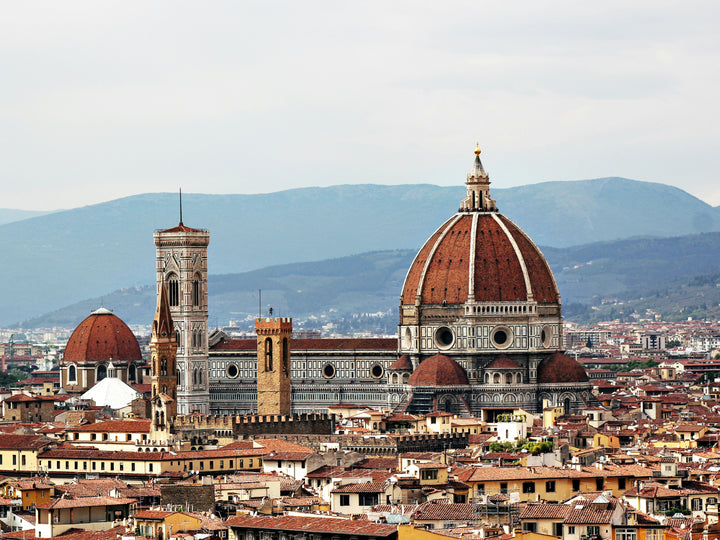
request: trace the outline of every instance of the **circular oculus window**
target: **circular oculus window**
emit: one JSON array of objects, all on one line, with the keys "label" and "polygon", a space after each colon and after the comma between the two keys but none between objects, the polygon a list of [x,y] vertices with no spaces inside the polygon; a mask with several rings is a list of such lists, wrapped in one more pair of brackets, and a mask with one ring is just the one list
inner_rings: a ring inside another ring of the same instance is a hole
[{"label": "circular oculus window", "polygon": [[453,344],[455,340],[455,336],[451,328],[445,327],[441,327],[436,330],[435,335],[435,343],[438,348],[442,349],[446,349],[450,348]]},{"label": "circular oculus window", "polygon": [[547,348],[551,346],[553,333],[551,326],[544,326],[541,331],[541,341],[543,348]]},{"label": "circular oculus window", "polygon": [[511,345],[513,338],[512,332],[509,328],[505,327],[498,327],[493,330],[490,337],[492,343],[495,348],[502,349],[506,349]]},{"label": "circular oculus window", "polygon": [[226,370],[226,374],[228,377],[233,379],[238,377],[239,373],[239,369],[237,365],[237,364],[232,363],[227,366]]},{"label": "circular oculus window", "polygon": [[329,379],[333,378],[336,374],[336,370],[334,365],[329,363],[325,364],[322,370],[322,373],[325,378]]},{"label": "circular oculus window", "polygon": [[371,367],[370,372],[371,376],[376,379],[380,379],[383,375],[384,371],[383,367],[379,364],[375,364]]}]

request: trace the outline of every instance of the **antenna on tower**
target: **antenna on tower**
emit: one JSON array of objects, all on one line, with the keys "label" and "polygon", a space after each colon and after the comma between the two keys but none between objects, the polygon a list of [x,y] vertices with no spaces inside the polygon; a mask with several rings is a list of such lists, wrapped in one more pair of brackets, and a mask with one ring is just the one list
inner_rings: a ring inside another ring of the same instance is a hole
[{"label": "antenna on tower", "polygon": [[262,318],[262,306],[261,293],[261,289],[259,289],[259,294],[258,313],[258,318]]},{"label": "antenna on tower", "polygon": [[182,190],[183,189],[179,188],[179,209],[180,221],[180,225],[184,224],[183,223],[182,208]]}]

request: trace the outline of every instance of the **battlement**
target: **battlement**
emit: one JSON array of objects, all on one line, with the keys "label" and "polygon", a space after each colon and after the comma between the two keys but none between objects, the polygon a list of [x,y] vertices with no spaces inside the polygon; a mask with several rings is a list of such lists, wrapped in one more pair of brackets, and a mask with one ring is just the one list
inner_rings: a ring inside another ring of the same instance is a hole
[{"label": "battlement", "polygon": [[462,449],[468,447],[468,435],[461,433],[454,433],[450,434],[432,434],[396,435],[389,434],[367,435],[286,434],[273,435],[274,438],[291,442],[312,448],[317,451],[322,452],[329,448],[362,453],[368,455],[384,456],[401,454],[407,452],[440,452],[450,449]]},{"label": "battlement", "polygon": [[286,317],[279,317],[275,318],[269,317],[255,318],[255,329],[257,334],[263,334],[281,332],[292,332],[292,318]]},{"label": "battlement", "polygon": [[232,432],[232,437],[242,437],[248,435],[283,434],[333,434],[335,425],[335,415],[316,413],[303,413],[286,416],[282,415],[251,415],[221,416],[193,415],[178,415],[174,421],[174,429],[178,433],[206,430],[220,430]]}]

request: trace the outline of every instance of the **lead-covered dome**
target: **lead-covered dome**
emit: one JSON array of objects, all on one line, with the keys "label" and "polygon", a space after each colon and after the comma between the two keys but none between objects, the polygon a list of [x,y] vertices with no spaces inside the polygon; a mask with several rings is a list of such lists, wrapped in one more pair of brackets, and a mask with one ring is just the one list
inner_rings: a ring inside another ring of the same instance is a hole
[{"label": "lead-covered dome", "polygon": [[109,310],[101,307],[83,320],[73,332],[68,341],[64,355],[64,361],[77,363],[105,361],[111,360],[120,362],[138,360],[143,359],[137,339],[126,324]]},{"label": "lead-covered dome", "polygon": [[408,380],[408,384],[412,386],[439,386],[462,385],[468,385],[468,379],[465,371],[457,362],[444,355],[438,354],[428,358],[420,363]]}]

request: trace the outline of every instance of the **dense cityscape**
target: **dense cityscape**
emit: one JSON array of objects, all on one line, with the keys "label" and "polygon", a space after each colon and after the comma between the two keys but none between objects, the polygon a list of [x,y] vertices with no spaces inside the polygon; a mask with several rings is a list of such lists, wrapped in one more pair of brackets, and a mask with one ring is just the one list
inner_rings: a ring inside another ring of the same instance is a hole
[{"label": "dense cityscape", "polygon": [[433,540],[449,536],[462,539],[689,540],[719,535],[720,461],[720,324],[704,321],[665,322],[651,311],[630,322],[611,321],[583,326],[562,319],[558,289],[544,256],[523,231],[498,211],[477,147],[460,209],[418,251],[401,290],[397,336],[337,335],[328,327],[294,329],[292,317],[259,316],[250,335],[234,325],[210,329],[207,280],[209,231],[180,224],[152,233],[156,249],[157,307],[147,327],[132,329],[110,310],[100,306],[73,329],[3,330],[0,351],[4,381],[0,438],[0,521],[3,538],[128,539],[133,538],[263,540]]},{"label": "dense cityscape", "polygon": [[609,2],[345,2],[314,0],[302,2],[42,0],[4,3],[0,21],[0,253],[0,540],[720,540],[720,131],[719,8],[713,0]]}]

